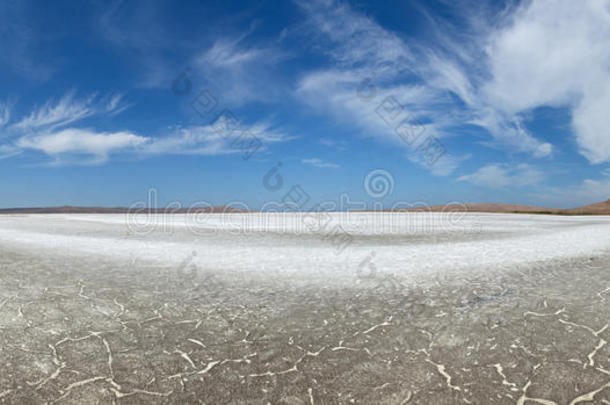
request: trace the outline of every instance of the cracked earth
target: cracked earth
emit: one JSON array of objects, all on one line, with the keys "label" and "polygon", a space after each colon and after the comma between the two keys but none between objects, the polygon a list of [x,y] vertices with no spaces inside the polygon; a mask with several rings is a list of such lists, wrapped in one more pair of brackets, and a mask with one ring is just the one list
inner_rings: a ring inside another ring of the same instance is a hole
[{"label": "cracked earth", "polygon": [[501,271],[430,277],[425,283],[390,273],[335,286],[292,276],[230,275],[205,269],[189,274],[184,268],[137,260],[127,262],[101,258],[25,253],[0,246],[0,404],[486,404],[610,404],[610,254],[510,266]]}]

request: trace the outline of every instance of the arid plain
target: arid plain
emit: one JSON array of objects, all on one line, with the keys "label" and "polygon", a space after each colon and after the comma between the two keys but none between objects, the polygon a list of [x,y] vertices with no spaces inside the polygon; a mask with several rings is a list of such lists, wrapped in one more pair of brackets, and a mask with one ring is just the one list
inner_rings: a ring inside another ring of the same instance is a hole
[{"label": "arid plain", "polygon": [[508,214],[342,213],[326,214],[233,214],[134,216],[118,215],[0,215],[0,402],[10,404],[223,404],[549,404],[610,403],[610,217],[575,217]]}]

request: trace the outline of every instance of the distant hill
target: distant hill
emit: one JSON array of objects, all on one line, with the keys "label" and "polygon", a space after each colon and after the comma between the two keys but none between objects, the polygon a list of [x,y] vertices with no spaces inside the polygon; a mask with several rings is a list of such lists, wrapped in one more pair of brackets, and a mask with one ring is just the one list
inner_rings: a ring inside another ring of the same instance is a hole
[{"label": "distant hill", "polygon": [[518,213],[541,214],[566,215],[610,215],[610,200],[572,209],[562,209],[512,204],[490,203],[460,204],[454,204],[442,206],[421,207],[403,210],[395,210],[398,211],[424,212],[469,212],[492,213]]},{"label": "distant hill", "polygon": [[610,199],[605,201],[573,209],[567,210],[568,213],[576,215],[610,215]]},{"label": "distant hill", "polygon": [[79,214],[125,214],[130,212],[135,213],[151,213],[155,214],[172,213],[232,213],[247,212],[246,210],[238,209],[226,206],[202,207],[174,209],[175,208],[160,208],[156,209],[140,208],[112,207],[87,207],[65,206],[59,207],[22,208],[16,208],[0,209],[0,214],[66,214],[70,213]]},{"label": "distant hill", "polygon": [[565,210],[553,208],[549,208],[514,204],[488,203],[479,203],[469,204],[453,204],[441,206],[421,207],[403,210],[397,210],[395,211],[436,212],[469,212],[492,213],[528,213],[551,214],[562,214]]},{"label": "distant hill", "polygon": [[[491,203],[455,204],[387,210],[385,212],[469,212],[492,213],[520,213],[566,215],[610,215],[610,200],[572,209],[562,209],[512,204]],[[171,213],[242,213],[251,211],[225,206],[203,207],[174,209],[168,208],[150,209],[131,209],[124,207],[87,207],[63,206],[61,207],[19,208],[0,209],[0,214],[66,214],[70,213],[87,214],[124,214],[129,212],[138,213],[152,213],[156,214]]]}]

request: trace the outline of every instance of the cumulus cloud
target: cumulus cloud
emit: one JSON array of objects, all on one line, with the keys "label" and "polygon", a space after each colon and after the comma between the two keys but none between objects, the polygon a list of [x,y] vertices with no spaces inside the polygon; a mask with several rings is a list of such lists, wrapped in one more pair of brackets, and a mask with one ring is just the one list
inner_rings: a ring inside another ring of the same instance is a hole
[{"label": "cumulus cloud", "polygon": [[89,129],[82,129],[70,128],[54,132],[22,137],[16,142],[16,146],[23,149],[31,149],[40,151],[49,156],[59,158],[64,155],[88,155],[93,158],[90,162],[100,163],[105,161],[111,153],[113,153],[128,149],[132,149],[147,142],[147,138],[128,132],[117,132],[111,133],[99,132]]},{"label": "cumulus cloud", "polygon": [[511,187],[521,187],[533,185],[540,183],[544,178],[544,174],[536,168],[526,164],[521,164],[516,166],[512,166],[500,164],[491,164],[483,167],[471,174],[459,177],[457,181],[466,181],[478,186],[489,188],[499,189]]},{"label": "cumulus cloud", "polygon": [[607,123],[607,115],[610,108],[610,0],[596,0],[577,2],[566,0],[538,0],[524,3],[512,17],[510,23],[490,36],[488,54],[491,79],[482,86],[482,93],[493,107],[505,114],[515,114],[541,106],[568,106],[572,111],[572,124],[581,153],[592,163],[610,161],[610,130]]}]

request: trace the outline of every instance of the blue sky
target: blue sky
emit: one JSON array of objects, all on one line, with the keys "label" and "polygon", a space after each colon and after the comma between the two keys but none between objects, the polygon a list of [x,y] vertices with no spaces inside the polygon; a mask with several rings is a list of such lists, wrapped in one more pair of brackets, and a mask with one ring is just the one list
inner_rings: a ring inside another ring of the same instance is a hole
[{"label": "blue sky", "polygon": [[[177,200],[185,206],[201,200],[218,205],[240,200],[251,208],[282,199],[296,184],[309,195],[309,204],[349,196],[350,200],[390,206],[397,201],[443,204],[449,202],[503,202],[569,207],[610,199],[610,130],[606,120],[610,109],[610,1],[539,0],[522,2],[436,1],[391,1],[381,2],[316,0],[312,1],[213,2],[129,1],[50,2],[10,1],[0,3],[0,207],[65,205],[125,206],[147,198],[148,190],[155,189],[161,206]],[[381,169],[392,189],[380,197],[363,186],[368,173]],[[283,187],[269,186],[264,177],[277,166]]]}]

